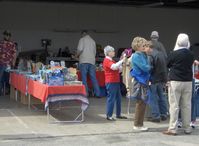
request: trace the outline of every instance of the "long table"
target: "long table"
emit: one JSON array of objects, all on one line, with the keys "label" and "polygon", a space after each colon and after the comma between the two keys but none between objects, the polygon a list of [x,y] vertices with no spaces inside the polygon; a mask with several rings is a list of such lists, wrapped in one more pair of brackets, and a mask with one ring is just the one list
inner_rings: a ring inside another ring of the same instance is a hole
[{"label": "long table", "polygon": [[30,108],[31,101],[30,98],[31,95],[36,98],[40,100],[41,102],[45,104],[45,108],[47,111],[48,117],[50,113],[49,104],[54,102],[70,100],[76,100],[81,101],[81,112],[76,118],[73,122],[79,121],[77,119],[81,114],[82,118],[80,121],[83,121],[84,119],[84,112],[87,108],[89,104],[89,103],[88,99],[86,95],[86,91],[84,85],[76,85],[70,86],[72,85],[62,86],[48,86],[47,84],[43,84],[37,81],[35,81],[26,77],[26,76],[13,72],[11,73],[10,74],[10,84],[17,90],[25,94],[28,94],[28,107]]},{"label": "long table", "polygon": [[84,86],[82,85],[76,85],[70,86],[72,85],[60,86],[49,86],[45,84],[43,84],[37,81],[29,80],[28,83],[28,94],[33,96],[41,100],[41,102],[45,103],[45,106],[47,109],[49,102],[53,102],[63,100],[78,100],[82,102],[82,110],[86,110],[88,106],[89,103],[87,98],[86,95],[86,91]]}]

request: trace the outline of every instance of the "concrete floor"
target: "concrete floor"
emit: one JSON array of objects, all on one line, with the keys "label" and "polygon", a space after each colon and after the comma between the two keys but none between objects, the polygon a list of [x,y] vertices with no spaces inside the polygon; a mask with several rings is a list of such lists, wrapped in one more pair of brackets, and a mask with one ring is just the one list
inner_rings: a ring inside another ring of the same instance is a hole
[{"label": "concrete floor", "polygon": [[[122,103],[122,109],[124,115],[128,116],[128,120],[118,120],[114,122],[107,121],[105,118],[105,98],[98,99],[96,98],[89,98],[90,105],[89,106],[85,113],[85,121],[81,123],[62,123],[50,124],[47,118],[46,112],[42,110],[28,109],[27,105],[22,105],[21,103],[10,100],[8,96],[0,96],[0,146],[36,146],[40,145],[45,146],[49,145],[50,146],[70,145],[75,146],[112,145],[121,146],[130,145],[137,146],[135,145],[144,146],[194,146],[199,145],[198,134],[199,136],[199,129],[197,126],[191,135],[184,135],[183,130],[179,130],[179,136],[168,136],[161,134],[162,131],[167,129],[168,121],[162,122],[158,124],[145,121],[145,126],[150,128],[148,132],[144,132],[142,133],[133,131],[133,114],[126,115],[127,99],[123,98]],[[58,118],[61,120],[66,120],[74,118],[74,113],[78,113],[80,110],[79,106],[77,102],[69,102],[65,104],[67,108],[64,110],[52,112],[53,116]],[[42,109],[44,105],[39,105],[38,108]],[[130,110],[132,114],[133,112],[133,104]],[[53,117],[50,117],[51,121],[53,120]]]}]

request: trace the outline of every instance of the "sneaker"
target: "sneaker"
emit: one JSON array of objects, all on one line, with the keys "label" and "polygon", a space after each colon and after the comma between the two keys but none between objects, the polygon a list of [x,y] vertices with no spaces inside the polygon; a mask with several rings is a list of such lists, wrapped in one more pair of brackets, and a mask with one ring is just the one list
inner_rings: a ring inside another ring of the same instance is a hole
[{"label": "sneaker", "polygon": [[190,124],[191,127],[194,128],[196,127],[196,122],[194,121],[193,120]]},{"label": "sneaker", "polygon": [[178,128],[182,128],[182,122],[180,121],[178,121],[177,126]]},{"label": "sneaker", "polygon": [[148,131],[148,127],[140,126],[142,127],[134,126],[133,129],[137,131]]},{"label": "sneaker", "polygon": [[114,121],[116,120],[112,117],[107,117],[106,119],[110,121]]}]

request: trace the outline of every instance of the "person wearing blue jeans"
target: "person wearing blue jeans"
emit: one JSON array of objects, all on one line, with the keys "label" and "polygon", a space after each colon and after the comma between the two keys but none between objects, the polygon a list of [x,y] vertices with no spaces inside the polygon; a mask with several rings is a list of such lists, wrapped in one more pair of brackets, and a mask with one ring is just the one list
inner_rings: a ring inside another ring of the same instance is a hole
[{"label": "person wearing blue jeans", "polygon": [[88,74],[92,83],[94,89],[94,93],[98,98],[100,95],[100,89],[98,85],[98,82],[96,78],[96,69],[95,65],[94,65],[87,63],[83,63],[79,65],[79,68],[81,73],[82,81],[86,88],[87,94],[89,93],[89,90],[87,82],[87,74]]},{"label": "person wearing blue jeans", "polygon": [[88,73],[92,82],[92,84],[94,88],[94,92],[96,97],[100,97],[100,90],[96,77],[95,66],[96,48],[96,44],[95,42],[90,36],[86,30],[85,30],[80,34],[82,35],[81,39],[80,39],[78,44],[76,57],[80,58],[79,59],[79,68],[81,73],[82,79],[82,81],[86,88],[87,94],[89,97],[89,91],[87,83],[87,75]]},{"label": "person wearing blue jeans", "polygon": [[119,117],[121,114],[121,97],[122,97],[120,88],[120,84],[118,83],[107,83],[106,85],[107,93],[108,91],[107,96],[107,117],[112,117],[113,114],[114,104],[116,101],[116,117]]},{"label": "person wearing blue jeans", "polygon": [[112,118],[115,101],[116,103],[116,118],[119,119],[127,119],[127,117],[121,115],[121,100],[122,94],[121,96],[120,81],[120,76],[119,71],[122,67],[122,64],[125,58],[117,62],[116,62],[112,59],[115,55],[115,50],[111,45],[110,47],[109,45],[104,48],[104,53],[106,57],[105,57],[103,61],[103,65],[105,76],[105,81],[107,92],[106,111],[106,119],[110,121],[115,121],[115,119],[113,117]]},{"label": "person wearing blue jeans", "polygon": [[[150,81],[151,81],[150,90],[150,101],[149,106],[151,110],[151,119],[148,119],[152,122],[160,122],[161,120],[165,121],[167,118],[167,111],[168,113],[166,97],[164,95],[164,90],[163,92],[164,85],[167,81],[167,57],[166,59],[167,55],[165,53],[164,46],[163,48],[159,48],[159,44],[158,46],[153,40],[152,42],[152,46],[153,50],[151,54],[149,56],[149,60],[152,67]],[[158,33],[154,33],[153,32],[152,37],[158,37]]]}]

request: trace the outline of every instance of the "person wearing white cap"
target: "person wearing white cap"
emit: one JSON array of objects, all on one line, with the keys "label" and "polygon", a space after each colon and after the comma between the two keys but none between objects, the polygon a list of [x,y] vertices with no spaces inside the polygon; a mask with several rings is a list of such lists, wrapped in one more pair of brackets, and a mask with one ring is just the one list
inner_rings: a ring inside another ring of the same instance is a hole
[{"label": "person wearing white cap", "polygon": [[111,45],[110,47],[109,45],[104,48],[104,52],[105,56],[103,63],[103,67],[105,75],[105,81],[107,92],[107,110],[106,115],[107,120],[111,121],[115,121],[115,120],[112,116],[113,114],[114,104],[116,101],[116,118],[121,119],[127,119],[127,117],[121,115],[121,96],[120,81],[120,77],[119,70],[121,69],[122,65],[123,62],[126,57],[116,63],[113,59],[113,58],[115,55],[115,50]]},{"label": "person wearing white cap", "polygon": [[167,130],[162,133],[169,135],[177,135],[178,129],[178,125],[177,127],[178,120],[179,110],[181,110],[181,114],[184,131],[185,134],[189,134],[193,131],[191,131],[191,127],[189,125],[191,121],[191,108],[192,86],[192,79],[193,75],[192,70],[192,66],[194,62],[194,57],[193,53],[189,50],[190,44],[188,35],[184,33],[180,33],[177,38],[176,44],[174,50],[170,55],[168,59],[168,62],[167,67],[170,69],[169,74],[169,101],[170,109],[169,107],[170,117],[169,126],[168,130]]}]

